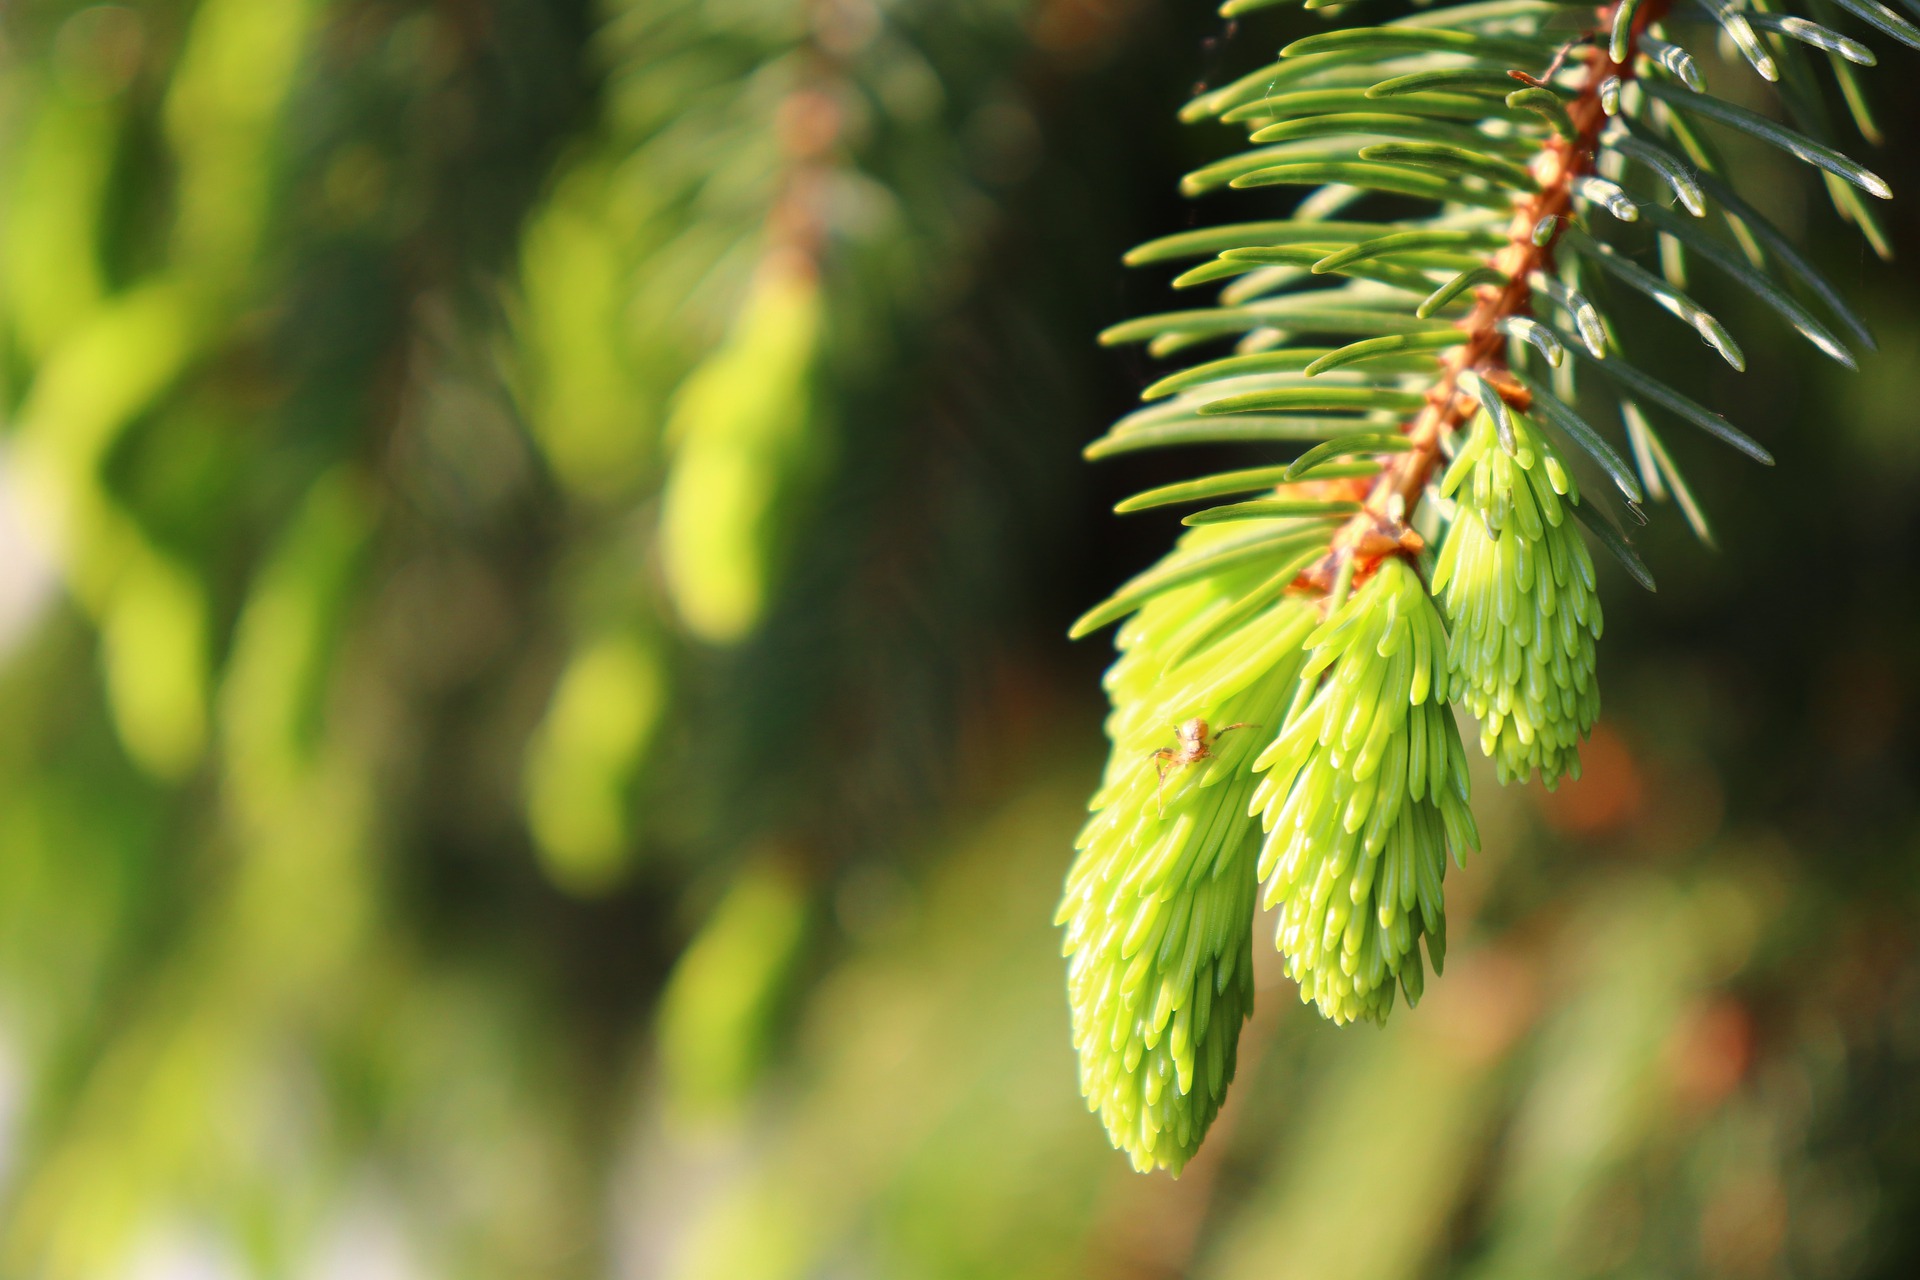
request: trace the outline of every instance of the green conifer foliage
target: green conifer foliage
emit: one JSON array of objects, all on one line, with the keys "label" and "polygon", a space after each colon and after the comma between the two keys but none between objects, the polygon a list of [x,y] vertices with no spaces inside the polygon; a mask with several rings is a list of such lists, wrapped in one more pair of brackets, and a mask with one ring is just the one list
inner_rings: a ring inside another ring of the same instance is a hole
[{"label": "green conifer foliage", "polygon": [[1465,755],[1448,706],[1447,637],[1439,616],[1413,568],[1390,558],[1304,644],[1312,654],[1301,674],[1299,699],[1282,733],[1252,764],[1264,776],[1251,802],[1267,834],[1257,873],[1267,884],[1264,906],[1280,908],[1276,942],[1301,993],[1337,1024],[1364,1018],[1383,1023],[1393,1006],[1396,983],[1416,1003],[1425,984],[1418,944],[1423,936],[1436,971],[1444,966],[1445,928],[1441,891],[1449,845],[1457,857],[1479,844],[1471,815]]},{"label": "green conifer foliage", "polygon": [[1513,452],[1499,445],[1492,420],[1483,414],[1447,473],[1441,492],[1457,494],[1459,507],[1434,571],[1432,588],[1442,594],[1452,632],[1447,661],[1456,693],[1481,724],[1481,749],[1494,760],[1501,782],[1526,779],[1535,769],[1550,788],[1563,776],[1579,777],[1578,746],[1599,716],[1600,698],[1593,663],[1603,623],[1592,560],[1567,516],[1580,499],[1573,480],[1551,443],[1521,415],[1513,414]]},{"label": "green conifer foliage", "polygon": [[[1164,1165],[1177,1173],[1205,1135],[1232,1078],[1240,1027],[1253,1005],[1251,934],[1259,840],[1244,820],[1255,782],[1247,766],[1292,695],[1312,614],[1299,601],[1283,598],[1264,609],[1267,627],[1221,632],[1220,623],[1271,578],[1270,567],[1256,562],[1161,595],[1129,621],[1118,640],[1123,654],[1106,681],[1115,704],[1108,728],[1119,744],[1086,826],[1058,919],[1064,924],[1083,1092],[1113,1138],[1142,1170]],[[1214,528],[1189,533],[1186,544],[1200,554],[1236,545]],[[1184,739],[1160,729],[1169,716],[1199,732]]]},{"label": "green conifer foliage", "polygon": [[[1598,718],[1599,578],[1571,514],[1646,588],[1654,583],[1601,497],[1609,486],[1575,484],[1573,455],[1609,479],[1633,524],[1645,499],[1672,497],[1703,539],[1707,523],[1643,405],[1770,465],[1770,452],[1713,410],[1633,366],[1634,349],[1674,319],[1737,372],[1748,360],[1728,326],[1684,291],[1690,261],[1704,261],[1846,368],[1873,340],[1836,292],[1742,196],[1717,151],[1718,134],[1742,134],[1821,169],[1837,211],[1884,254],[1885,242],[1860,194],[1889,198],[1888,184],[1835,148],[1805,50],[1822,50],[1863,133],[1874,135],[1846,64],[1872,64],[1870,50],[1821,26],[1728,3],[1689,13],[1660,0],[1621,0],[1598,11],[1544,0],[1475,0],[1296,39],[1270,64],[1194,98],[1182,117],[1245,129],[1247,148],[1185,176],[1189,196],[1255,189],[1292,200],[1289,216],[1183,232],[1138,247],[1129,265],[1188,263],[1175,289],[1218,288],[1216,301],[1114,325],[1102,341],[1207,357],[1157,380],[1087,456],[1219,443],[1300,453],[1163,486],[1122,502],[1120,512],[1200,504],[1175,550],[1081,620],[1076,635],[1132,614],[1110,681],[1112,757],[1061,908],[1084,1090],[1138,1166],[1181,1165],[1218,1107],[1248,996],[1227,984],[1252,918],[1232,877],[1263,880],[1287,974],[1330,1021],[1386,1020],[1400,991],[1412,1004],[1445,958],[1444,866],[1478,844],[1454,702],[1473,714],[1500,781],[1578,776],[1580,746]],[[1683,38],[1707,33],[1780,91],[1786,123],[1712,95]],[[1882,34],[1920,49],[1920,29],[1877,4],[1844,8]],[[1609,392],[1639,474],[1586,415]],[[1287,0],[1229,0],[1220,12],[1233,19]],[[1208,726],[1260,724],[1217,751]],[[1230,1001],[1201,999],[1208,964]]]}]

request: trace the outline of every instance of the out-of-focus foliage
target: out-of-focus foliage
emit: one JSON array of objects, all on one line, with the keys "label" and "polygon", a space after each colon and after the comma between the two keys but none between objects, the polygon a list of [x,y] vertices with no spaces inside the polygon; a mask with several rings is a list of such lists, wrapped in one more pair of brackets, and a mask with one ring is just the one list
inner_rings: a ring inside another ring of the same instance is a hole
[{"label": "out-of-focus foliage", "polygon": [[[1706,492],[1726,550],[1716,564],[1669,540],[1657,600],[1608,599],[1610,707],[1579,781],[1538,805],[1476,780],[1486,850],[1453,875],[1448,981],[1386,1031],[1317,1026],[1270,956],[1256,965],[1236,1097],[1179,1183],[1133,1175],[1082,1114],[1051,912],[1099,753],[1092,653],[1064,645],[1065,622],[1146,559],[1162,528],[1085,547],[1093,503],[1167,476],[1137,462],[1090,494],[1075,453],[1141,375],[1093,357],[1089,336],[1142,301],[1112,293],[1118,251],[1171,223],[1174,178],[1198,159],[1168,120],[1187,78],[1232,75],[1271,56],[1190,6],[1094,0],[17,0],[0,14],[0,1030],[0,1272],[10,1276],[1170,1276],[1905,1275],[1920,1188],[1920,956],[1913,947],[1912,592],[1911,300],[1829,247],[1828,271],[1865,288],[1886,355],[1850,385],[1757,337],[1742,417],[1768,425],[1782,474]],[[1877,167],[1904,192],[1912,151]]]}]

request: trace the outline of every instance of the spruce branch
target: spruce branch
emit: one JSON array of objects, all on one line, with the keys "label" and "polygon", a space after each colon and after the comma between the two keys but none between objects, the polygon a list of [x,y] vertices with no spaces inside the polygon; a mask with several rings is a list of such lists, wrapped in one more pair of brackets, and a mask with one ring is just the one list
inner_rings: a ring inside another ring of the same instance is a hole
[{"label": "spruce branch", "polygon": [[[1109,684],[1113,753],[1062,902],[1075,1029],[1086,1097],[1139,1167],[1183,1165],[1218,1108],[1250,1001],[1237,954],[1253,908],[1229,879],[1265,880],[1286,972],[1329,1020],[1384,1019],[1444,961],[1444,867],[1478,845],[1452,705],[1465,704],[1502,782],[1578,776],[1580,746],[1598,717],[1599,580],[1577,522],[1650,590],[1647,567],[1572,473],[1576,453],[1598,466],[1638,520],[1641,502],[1672,500],[1704,541],[1708,521],[1643,404],[1770,465],[1767,449],[1703,403],[1636,368],[1615,313],[1650,300],[1738,372],[1748,362],[1728,326],[1685,290],[1688,256],[1704,260],[1843,367],[1872,340],[1832,287],[1733,190],[1712,135],[1728,130],[1780,149],[1820,171],[1838,212],[1879,248],[1882,237],[1859,196],[1889,197],[1886,182],[1835,147],[1804,59],[1818,52],[1861,119],[1847,66],[1872,64],[1873,53],[1845,33],[1729,0],[1677,15],[1668,0],[1622,0],[1587,13],[1543,0],[1483,0],[1295,40],[1271,65],[1193,100],[1182,117],[1245,127],[1251,148],[1186,176],[1185,192],[1303,187],[1291,218],[1185,232],[1138,248],[1129,264],[1201,261],[1173,280],[1179,290],[1223,282],[1218,304],[1132,319],[1101,335],[1163,357],[1232,339],[1236,349],[1161,378],[1086,454],[1222,442],[1304,445],[1293,461],[1168,483],[1120,503],[1121,513],[1203,503],[1174,552],[1081,619],[1076,636],[1130,615]],[[1780,92],[1788,123],[1709,95],[1694,57],[1663,23],[1701,19]],[[1618,405],[1625,450],[1587,422],[1575,376],[1591,370]],[[1434,205],[1429,217],[1368,218],[1380,198]],[[1903,19],[1847,4],[1870,28],[1907,42]],[[1253,726],[1227,750],[1209,750],[1208,723]],[[1659,272],[1636,261],[1634,231],[1658,249]],[[1234,0],[1226,14],[1268,7],[1267,0]]]}]

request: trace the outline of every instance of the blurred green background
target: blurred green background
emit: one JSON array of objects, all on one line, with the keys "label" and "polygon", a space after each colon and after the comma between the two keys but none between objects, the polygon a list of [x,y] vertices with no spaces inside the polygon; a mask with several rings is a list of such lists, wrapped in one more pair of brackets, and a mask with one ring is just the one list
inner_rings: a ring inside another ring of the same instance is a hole
[{"label": "blurred green background", "polygon": [[[1166,544],[1170,523],[1105,515],[1114,498],[1186,468],[1178,457],[1083,466],[1077,453],[1151,376],[1146,358],[1096,351],[1099,327],[1165,300],[1164,281],[1121,275],[1127,245],[1198,221],[1258,215],[1258,195],[1189,209],[1174,181],[1232,140],[1172,123],[1192,86],[1252,67],[1317,18],[1290,10],[1231,30],[1191,0],[7,0],[0,33],[0,1276],[58,1279],[624,1277],[697,1280],[1883,1277],[1920,1275],[1920,820],[1913,772],[1920,616],[1920,281],[1869,254],[1783,156],[1743,154],[1741,173],[1874,321],[1882,353],[1848,376],[1703,280],[1754,359],[1745,377],[1672,349],[1673,374],[1768,443],[1779,468],[1688,449],[1721,549],[1704,551],[1669,509],[1641,537],[1658,596],[1606,569],[1605,717],[1580,783],[1551,796],[1476,783],[1487,850],[1452,885],[1457,958],[1423,1004],[1382,1030],[1322,1026],[1269,963],[1232,1103],[1182,1180],[1132,1175],[1077,1099],[1052,906],[1101,756],[1103,640],[1067,645],[1066,623]],[[1885,47],[1877,90],[1895,246],[1920,255],[1920,101],[1910,53]]]}]

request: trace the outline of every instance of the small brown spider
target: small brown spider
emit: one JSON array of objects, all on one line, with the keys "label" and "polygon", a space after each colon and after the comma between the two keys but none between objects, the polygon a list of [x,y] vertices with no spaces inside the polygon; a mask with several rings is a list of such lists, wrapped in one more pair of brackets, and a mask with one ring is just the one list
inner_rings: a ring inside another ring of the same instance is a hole
[{"label": "small brown spider", "polygon": [[1164,813],[1164,783],[1169,771],[1193,765],[1213,757],[1212,747],[1224,735],[1239,728],[1258,727],[1254,724],[1244,722],[1226,726],[1210,734],[1207,722],[1203,718],[1195,717],[1182,722],[1176,729],[1177,748],[1160,748],[1149,755],[1157,761],[1158,783],[1157,791],[1161,812]]}]

